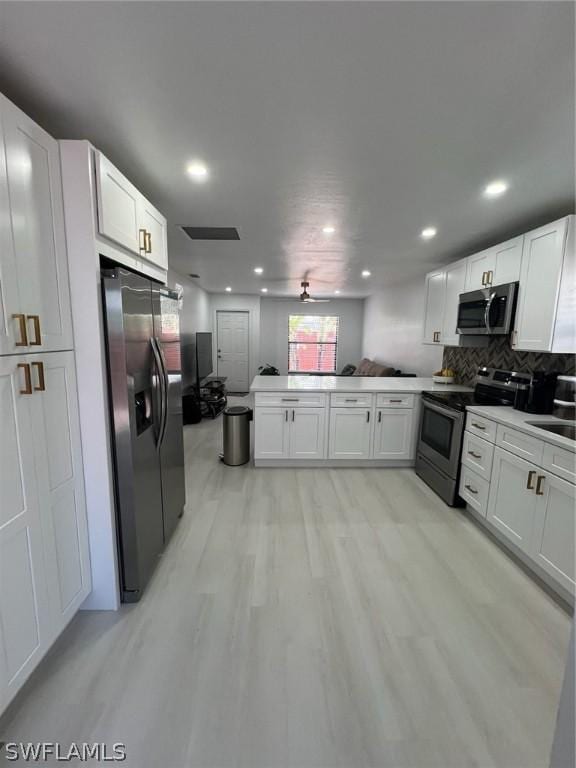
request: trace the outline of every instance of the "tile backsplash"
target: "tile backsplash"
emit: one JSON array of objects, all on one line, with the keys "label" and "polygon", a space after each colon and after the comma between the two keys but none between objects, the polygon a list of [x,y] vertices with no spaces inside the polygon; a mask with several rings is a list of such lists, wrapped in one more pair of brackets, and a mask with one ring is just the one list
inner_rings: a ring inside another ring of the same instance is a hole
[{"label": "tile backsplash", "polygon": [[515,351],[509,345],[509,337],[491,337],[487,347],[480,348],[462,347],[444,347],[442,368],[451,367],[457,374],[457,383],[472,386],[478,367],[483,366],[520,371],[533,371],[538,370],[555,371],[569,375],[575,375],[575,368],[576,356],[569,354],[555,354],[535,352]]}]

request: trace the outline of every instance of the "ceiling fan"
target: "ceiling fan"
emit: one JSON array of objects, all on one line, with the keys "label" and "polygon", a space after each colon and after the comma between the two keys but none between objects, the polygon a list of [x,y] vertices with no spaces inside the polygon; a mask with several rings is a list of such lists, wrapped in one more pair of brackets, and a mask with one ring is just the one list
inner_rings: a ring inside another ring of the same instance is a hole
[{"label": "ceiling fan", "polygon": [[330,299],[316,299],[310,296],[307,290],[309,286],[309,281],[302,281],[301,286],[303,290],[299,297],[300,301],[304,303],[325,303],[330,301]]}]

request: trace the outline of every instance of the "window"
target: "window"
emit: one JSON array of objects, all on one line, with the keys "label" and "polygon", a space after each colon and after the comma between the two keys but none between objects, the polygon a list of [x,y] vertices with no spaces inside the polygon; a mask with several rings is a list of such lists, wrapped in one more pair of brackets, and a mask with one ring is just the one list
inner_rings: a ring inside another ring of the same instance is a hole
[{"label": "window", "polygon": [[309,315],[289,315],[288,368],[290,373],[306,373],[311,372],[336,373],[339,317],[335,316]]}]

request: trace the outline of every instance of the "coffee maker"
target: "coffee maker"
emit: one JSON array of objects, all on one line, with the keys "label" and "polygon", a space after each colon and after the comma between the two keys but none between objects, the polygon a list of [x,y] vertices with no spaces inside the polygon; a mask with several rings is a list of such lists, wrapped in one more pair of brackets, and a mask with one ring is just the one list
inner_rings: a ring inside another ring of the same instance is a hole
[{"label": "coffee maker", "polygon": [[520,387],[516,392],[514,402],[515,409],[535,414],[543,414],[552,413],[557,376],[557,372],[534,371],[528,378],[525,384]]}]

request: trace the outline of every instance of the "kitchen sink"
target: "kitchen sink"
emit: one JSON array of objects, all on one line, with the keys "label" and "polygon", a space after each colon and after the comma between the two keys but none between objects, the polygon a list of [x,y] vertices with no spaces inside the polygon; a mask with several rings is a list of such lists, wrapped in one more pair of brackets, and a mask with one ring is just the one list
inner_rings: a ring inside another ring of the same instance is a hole
[{"label": "kitchen sink", "polygon": [[555,422],[550,423],[542,422],[527,422],[527,424],[552,433],[568,438],[572,440],[576,440],[576,424],[570,423],[563,424]]}]

